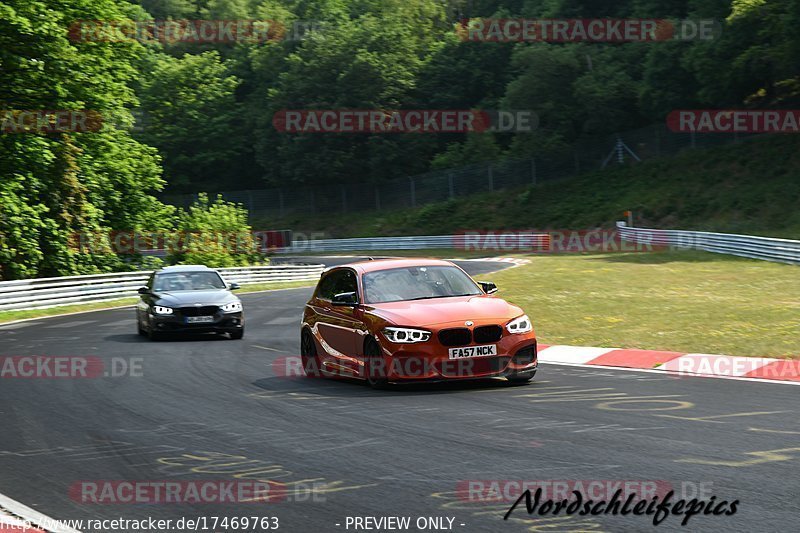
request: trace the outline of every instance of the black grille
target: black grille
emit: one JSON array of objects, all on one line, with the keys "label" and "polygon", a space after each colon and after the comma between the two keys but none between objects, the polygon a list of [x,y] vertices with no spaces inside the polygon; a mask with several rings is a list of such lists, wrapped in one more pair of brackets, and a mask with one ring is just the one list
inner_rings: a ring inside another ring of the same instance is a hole
[{"label": "black grille", "polygon": [[201,307],[184,307],[180,308],[180,311],[183,316],[195,317],[198,316],[212,316],[216,314],[218,310],[218,306],[203,306]]},{"label": "black grille", "polygon": [[439,332],[438,336],[441,343],[445,346],[463,346],[471,343],[471,334],[469,329],[465,328],[453,328],[451,329],[446,329]]},{"label": "black grille", "polygon": [[534,343],[534,345],[521,349],[517,351],[513,358],[514,364],[521,365],[525,365],[529,364],[533,362],[537,359],[537,347]]},{"label": "black grille", "polygon": [[483,326],[475,328],[473,334],[475,343],[479,344],[486,343],[491,343],[499,341],[502,335],[502,327],[497,325],[493,325],[489,326]]}]

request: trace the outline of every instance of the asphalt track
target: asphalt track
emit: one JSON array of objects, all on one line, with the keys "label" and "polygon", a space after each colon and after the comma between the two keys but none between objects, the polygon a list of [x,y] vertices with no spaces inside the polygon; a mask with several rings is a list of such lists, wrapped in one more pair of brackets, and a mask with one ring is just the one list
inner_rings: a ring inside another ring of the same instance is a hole
[{"label": "asphalt track", "polygon": [[[310,288],[243,295],[249,325],[243,341],[197,337],[155,343],[136,336],[133,309],[112,310],[0,326],[0,355],[96,356],[108,363],[114,358],[141,363],[141,375],[92,379],[0,379],[0,492],[55,519],[278,516],[281,532],[345,532],[347,516],[411,516],[454,518],[454,531],[797,531],[800,527],[797,498],[800,493],[800,435],[798,387],[779,384],[670,376],[639,372],[543,365],[533,385],[512,387],[501,380],[396,387],[376,392],[359,383],[280,376],[274,361],[299,351],[298,322]],[[472,502],[456,491],[468,480],[642,480],[706,491],[706,498],[741,502],[734,516],[694,516],[686,528],[672,515],[655,529],[649,516],[528,517],[520,507],[507,522],[501,519],[511,502]],[[239,504],[85,504],[70,498],[69,488],[77,482],[89,480],[199,480],[205,479],[273,480],[291,492],[287,502]],[[472,261],[463,265],[475,275],[500,266]]]}]

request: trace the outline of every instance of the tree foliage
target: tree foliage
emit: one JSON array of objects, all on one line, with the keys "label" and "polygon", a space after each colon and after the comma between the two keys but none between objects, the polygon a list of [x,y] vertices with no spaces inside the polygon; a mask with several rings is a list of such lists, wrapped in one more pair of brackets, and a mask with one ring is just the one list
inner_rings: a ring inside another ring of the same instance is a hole
[{"label": "tree foliage", "polygon": [[[69,244],[76,232],[174,228],[188,224],[186,212],[178,216],[154,197],[159,191],[191,193],[266,187],[312,187],[319,184],[377,182],[437,168],[515,156],[558,153],[587,136],[604,135],[653,123],[677,108],[796,108],[800,99],[800,2],[787,0],[294,0],[0,0],[0,110],[89,109],[113,119],[100,133],[0,134],[0,279],[121,269],[123,260],[112,254],[79,254]],[[540,120],[534,132],[430,135],[396,134],[287,134],[276,130],[271,121],[278,111],[290,109],[490,109],[533,110]],[[495,43],[462,41],[458,30],[467,19],[480,17],[717,19],[719,29],[712,40],[615,43]],[[286,29],[282,39],[256,43],[77,42],[68,38],[68,28],[77,20],[125,20],[129,18],[267,20]],[[230,208],[211,202],[195,209],[221,216]],[[132,132],[133,112],[140,118]]]}]

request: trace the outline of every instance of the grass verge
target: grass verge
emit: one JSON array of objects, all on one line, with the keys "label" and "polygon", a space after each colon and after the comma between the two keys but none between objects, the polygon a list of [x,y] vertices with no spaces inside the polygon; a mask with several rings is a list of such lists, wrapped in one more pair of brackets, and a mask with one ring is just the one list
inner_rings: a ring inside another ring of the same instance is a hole
[{"label": "grass verge", "polygon": [[[124,298],[94,303],[76,304],[43,309],[21,310],[0,311],[0,324],[24,319],[39,318],[74,313],[85,312],[134,305],[139,298]],[[280,282],[255,284],[243,286],[236,294],[243,294],[271,290],[312,286],[315,281],[299,281],[297,282]]]},{"label": "grass verge", "polygon": [[800,269],[795,266],[744,259],[702,252],[660,252],[594,255],[528,256],[532,263],[483,277],[496,282],[501,290],[499,295],[524,308],[534,322],[542,343],[663,350],[671,351],[800,359]]}]

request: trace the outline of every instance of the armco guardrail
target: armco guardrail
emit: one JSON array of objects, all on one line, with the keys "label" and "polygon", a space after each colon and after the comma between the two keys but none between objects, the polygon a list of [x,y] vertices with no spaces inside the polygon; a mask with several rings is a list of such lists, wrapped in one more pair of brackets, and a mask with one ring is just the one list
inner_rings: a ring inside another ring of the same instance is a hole
[{"label": "armco guardrail", "polygon": [[[275,250],[279,253],[286,253],[299,254],[311,252],[380,251],[434,249],[446,249],[463,250],[468,249],[476,243],[470,240],[476,237],[469,234],[459,234],[455,235],[423,236],[381,237],[292,241],[292,247]],[[539,233],[518,232],[506,234],[499,233],[491,237],[497,242],[516,242],[523,238],[529,239],[531,245],[540,245],[547,242],[547,235]]]},{"label": "armco guardrail", "polygon": [[378,251],[389,250],[408,250],[437,248],[446,249],[454,248],[454,236],[413,236],[411,237],[381,237],[334,239],[326,239],[302,241],[293,240],[291,248],[278,249],[278,253],[328,252],[359,251],[374,250]]},{"label": "armco guardrail", "polygon": [[[14,310],[43,308],[78,303],[85,303],[136,296],[138,288],[144,284],[152,272],[117,273],[82,276],[31,279],[0,282],[0,310]],[[324,269],[324,265],[281,265],[279,266],[247,267],[218,269],[226,281],[244,285],[271,282],[281,282],[314,280],[318,279]]]},{"label": "armco guardrail", "polygon": [[800,241],[765,237],[708,232],[677,230],[666,230],[628,227],[625,222],[617,222],[617,227],[623,239],[630,242],[668,246],[680,249],[693,249],[770,261],[787,263],[800,265]]}]

